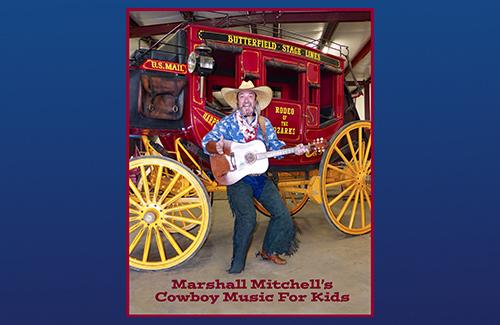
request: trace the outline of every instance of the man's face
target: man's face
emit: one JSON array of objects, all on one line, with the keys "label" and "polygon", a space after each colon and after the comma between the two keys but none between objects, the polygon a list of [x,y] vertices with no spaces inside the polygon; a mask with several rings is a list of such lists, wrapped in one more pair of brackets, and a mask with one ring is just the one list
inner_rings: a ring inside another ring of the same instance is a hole
[{"label": "man's face", "polygon": [[237,98],[238,102],[238,106],[244,116],[249,116],[253,114],[255,106],[256,100],[256,94],[252,91],[247,90],[243,90],[238,93]]}]

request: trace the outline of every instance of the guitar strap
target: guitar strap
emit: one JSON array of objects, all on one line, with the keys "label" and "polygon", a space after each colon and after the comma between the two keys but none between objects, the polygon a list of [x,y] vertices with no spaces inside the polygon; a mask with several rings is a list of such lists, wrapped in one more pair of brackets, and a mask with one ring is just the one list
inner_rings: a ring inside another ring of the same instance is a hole
[{"label": "guitar strap", "polygon": [[259,115],[258,120],[259,125],[264,137],[265,143],[267,148],[267,138],[266,133],[265,120],[263,116]]}]

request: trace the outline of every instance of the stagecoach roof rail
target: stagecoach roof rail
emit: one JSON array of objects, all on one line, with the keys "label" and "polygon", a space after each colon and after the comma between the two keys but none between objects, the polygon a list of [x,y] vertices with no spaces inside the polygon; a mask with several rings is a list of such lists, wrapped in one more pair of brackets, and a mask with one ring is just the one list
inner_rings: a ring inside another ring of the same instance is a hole
[{"label": "stagecoach roof rail", "polygon": [[171,35],[175,34],[177,31],[183,28],[187,25],[188,25],[188,22],[182,22],[175,26],[175,27],[162,37],[155,43],[151,46],[143,53],[141,53],[140,58],[139,56],[138,61],[142,60],[142,58],[158,46],[158,44],[164,44],[163,41],[164,40]]},{"label": "stagecoach roof rail", "polygon": [[[322,39],[316,39],[300,34],[281,29],[282,33],[284,32],[290,39],[302,42],[307,42],[306,45],[309,44],[319,43]],[[332,41],[325,41],[324,47],[338,52],[340,56],[343,56],[347,58],[349,54],[349,50],[348,46]],[[230,16],[226,13],[215,11],[209,11],[212,13],[223,15],[226,20],[219,20],[214,26],[218,27],[219,23],[223,22],[222,26],[227,23]],[[248,13],[247,16],[247,20],[238,19],[233,17],[232,20],[236,22],[246,23],[256,25],[256,24],[251,22]],[[263,25],[258,26],[262,30],[273,33],[274,29],[267,27]],[[204,16],[197,14],[194,15],[198,18],[206,19],[214,21],[214,18]],[[278,12],[277,19],[283,13]],[[346,53],[342,50],[345,49]],[[338,47],[332,47],[336,45]],[[193,22],[196,23],[196,21]]]}]

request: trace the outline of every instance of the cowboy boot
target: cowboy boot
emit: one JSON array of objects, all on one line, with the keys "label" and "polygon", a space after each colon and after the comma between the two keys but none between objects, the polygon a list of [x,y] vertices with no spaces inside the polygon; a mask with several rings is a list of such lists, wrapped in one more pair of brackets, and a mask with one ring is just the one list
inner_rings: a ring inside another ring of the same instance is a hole
[{"label": "cowboy boot", "polygon": [[287,264],[287,261],[279,256],[278,254],[268,254],[263,250],[262,250],[258,252],[256,256],[261,256],[263,260],[267,260],[273,262],[274,264],[283,265]]}]

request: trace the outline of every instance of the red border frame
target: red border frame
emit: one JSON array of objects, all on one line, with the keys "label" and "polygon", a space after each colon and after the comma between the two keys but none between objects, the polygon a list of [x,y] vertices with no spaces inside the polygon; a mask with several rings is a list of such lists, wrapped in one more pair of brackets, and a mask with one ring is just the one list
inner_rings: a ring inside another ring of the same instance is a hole
[{"label": "red border frame", "polygon": [[[374,104],[374,14],[374,8],[127,8],[125,17],[126,19],[126,30],[125,34],[126,46],[126,78],[125,82],[126,96],[126,157],[125,161],[126,173],[126,179],[129,180],[129,123],[129,94],[129,51],[130,47],[129,40],[129,21],[130,11],[179,11],[183,10],[198,11],[216,10],[233,11],[239,11],[239,9],[245,9],[251,11],[271,10],[288,11],[300,10],[319,11],[325,10],[346,11],[370,11],[371,45],[371,94],[370,109],[372,146],[371,150],[372,160],[372,172],[371,189],[372,193],[371,202],[372,206],[371,213],[372,230],[371,231],[371,291],[370,314],[254,314],[256,315],[248,314],[130,314],[130,294],[129,277],[130,269],[128,259],[128,252],[129,242],[128,235],[125,235],[125,241],[126,287],[126,318],[146,318],[163,317],[168,318],[172,317],[181,318],[213,318],[217,317],[224,318],[244,317],[255,318],[314,318],[335,317],[358,318],[374,318],[374,253],[374,198],[375,194],[374,189]],[[126,229],[128,229],[129,209],[128,198],[129,200],[128,180],[126,186]]]}]

